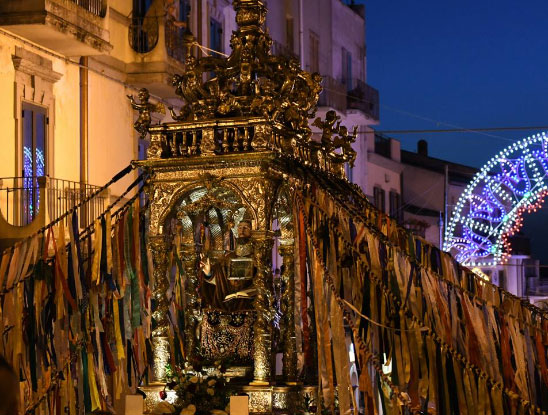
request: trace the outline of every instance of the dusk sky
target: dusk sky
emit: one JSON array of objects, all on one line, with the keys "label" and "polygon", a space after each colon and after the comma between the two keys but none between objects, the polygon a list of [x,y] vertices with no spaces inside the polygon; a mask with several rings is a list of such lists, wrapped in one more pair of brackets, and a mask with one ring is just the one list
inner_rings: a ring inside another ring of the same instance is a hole
[{"label": "dusk sky", "polygon": [[[381,100],[381,123],[377,128],[383,130],[448,128],[447,124],[465,128],[503,126],[548,126],[548,30],[548,2],[544,0],[528,0],[524,2],[505,0],[490,1],[388,0],[367,0],[366,4],[367,20],[367,53],[368,83],[380,90]],[[428,140],[431,155],[479,167],[513,140],[532,134],[535,131],[487,132],[492,136],[468,133],[422,135],[393,135],[401,140],[404,148],[414,150],[418,139],[423,138]],[[418,118],[422,117],[446,123],[444,125]],[[403,113],[413,113],[415,117]]]},{"label": "dusk sky", "polygon": [[[381,123],[377,128],[381,130],[496,127],[519,126],[544,126],[548,125],[548,9],[548,0],[529,0],[522,2],[503,0],[492,1],[482,0],[441,1],[437,0],[360,0],[366,4],[367,22],[367,81],[381,92]],[[496,153],[516,140],[540,131],[535,130],[502,132],[407,135],[390,134],[401,141],[402,148],[415,151],[417,141],[422,138],[428,140],[430,155],[479,168]],[[548,210],[545,205],[542,214],[530,215],[525,219],[524,232],[532,238],[533,254],[548,264],[548,244],[544,235],[548,229]]]}]

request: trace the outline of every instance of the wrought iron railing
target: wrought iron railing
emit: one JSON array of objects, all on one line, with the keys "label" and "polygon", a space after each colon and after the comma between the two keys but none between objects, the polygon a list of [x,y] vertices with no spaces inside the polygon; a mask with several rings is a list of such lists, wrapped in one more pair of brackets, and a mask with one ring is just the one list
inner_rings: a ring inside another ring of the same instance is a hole
[{"label": "wrought iron railing", "polygon": [[345,111],[347,106],[347,91],[345,86],[341,83],[329,76],[323,76],[322,86],[323,88],[318,103],[319,106],[330,107],[335,109],[339,111]]},{"label": "wrought iron railing", "polygon": [[[44,200],[47,211],[46,220],[53,221],[78,204],[100,188],[96,186],[60,179],[45,177],[11,177],[7,178],[0,178],[0,207],[5,220],[10,224],[16,226],[27,226],[37,218],[40,210],[45,208],[39,204]],[[91,199],[81,210],[81,227],[87,227],[99,215],[103,213],[109,202],[107,195],[100,195]]]},{"label": "wrought iron railing", "polygon": [[358,79],[351,80],[351,87],[348,91],[347,100],[347,107],[350,109],[356,109],[361,111],[368,115],[375,120],[379,120],[380,113],[379,96],[378,90],[372,87],[363,81]]},{"label": "wrought iron railing", "polygon": [[530,296],[544,296],[548,297],[548,278],[542,278],[539,277],[535,278],[526,278],[526,294]]},{"label": "wrought iron railing", "polygon": [[147,53],[153,50],[157,45],[159,38],[159,26],[158,17],[154,16],[150,16],[146,17],[132,17],[130,27],[129,25],[128,37],[131,48],[139,53]]},{"label": "wrought iron railing", "polygon": [[181,26],[176,24],[176,20],[171,16],[166,19],[165,24],[165,43],[167,52],[169,56],[181,62],[184,62],[185,54],[185,48],[183,42],[183,37],[185,28]]},{"label": "wrought iron railing", "polygon": [[299,59],[299,56],[293,49],[286,45],[277,41],[273,40],[271,50],[273,55],[280,56],[286,56],[291,57],[295,59]]},{"label": "wrought iron railing", "polygon": [[374,149],[375,153],[387,158],[391,158],[391,144],[390,139],[379,134],[375,134]]},{"label": "wrought iron railing", "polygon": [[106,0],[68,0],[73,3],[74,3],[80,7],[97,16],[101,17],[105,17],[107,7]]}]

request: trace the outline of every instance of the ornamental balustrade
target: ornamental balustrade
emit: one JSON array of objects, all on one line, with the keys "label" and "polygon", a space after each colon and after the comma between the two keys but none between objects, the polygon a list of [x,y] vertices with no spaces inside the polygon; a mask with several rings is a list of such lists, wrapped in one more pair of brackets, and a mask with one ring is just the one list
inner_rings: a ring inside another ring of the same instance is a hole
[{"label": "ornamental balustrade", "polygon": [[339,176],[344,177],[345,173],[344,165],[350,160],[351,155],[322,145],[320,141],[315,140],[311,137],[305,140],[294,135],[279,123],[273,123],[264,118],[258,117],[240,118],[201,121],[178,122],[150,127],[150,143],[147,153],[147,160],[213,155],[217,155],[263,151],[273,151],[287,158],[298,160],[305,165],[309,165]]},{"label": "ornamental balustrade", "polygon": [[101,17],[105,17],[106,14],[107,4],[106,0],[68,0],[77,5],[83,9],[97,16]]}]

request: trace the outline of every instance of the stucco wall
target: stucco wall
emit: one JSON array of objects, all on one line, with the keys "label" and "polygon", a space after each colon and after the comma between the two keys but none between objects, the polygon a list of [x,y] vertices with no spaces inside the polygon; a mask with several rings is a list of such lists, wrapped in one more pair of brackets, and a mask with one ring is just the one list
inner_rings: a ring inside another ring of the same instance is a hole
[{"label": "stucco wall", "polygon": [[62,78],[54,85],[55,103],[55,121],[53,137],[49,137],[50,143],[52,143],[54,148],[53,159],[53,171],[50,170],[50,174],[54,177],[67,180],[80,181],[80,120],[79,67],[75,65],[69,64],[58,60],[54,64],[54,69],[63,74]]},{"label": "stucco wall", "polygon": [[352,56],[352,78],[359,78],[365,81],[365,23],[363,19],[349,7],[344,4],[339,0],[332,0],[332,50],[331,54],[332,58],[333,77],[338,80],[344,76],[342,72],[342,49],[345,48]]},{"label": "stucco wall", "polygon": [[[129,90],[122,84],[105,78],[91,71],[89,75],[89,142],[88,146],[89,158],[89,182],[102,185],[110,179],[133,160],[138,158],[137,153],[137,135],[133,129],[134,115],[126,97],[127,94],[135,94],[134,90]],[[119,194],[125,190],[131,179],[130,177],[112,187],[112,193]]]},{"label": "stucco wall", "polygon": [[15,71],[13,66],[11,57],[15,50],[15,42],[5,36],[0,35],[0,96],[4,97],[0,101],[0,125],[2,125],[0,140],[2,147],[2,151],[0,151],[0,176],[3,177],[15,175],[15,148],[16,143],[15,134],[14,103],[14,93]]},{"label": "stucco wall", "polygon": [[[7,36],[0,34],[0,92],[5,98],[0,103],[0,121],[2,125],[2,150],[0,154],[0,177],[20,176],[17,160],[20,156],[20,149],[16,139],[20,128],[15,112],[15,102],[21,97],[16,97],[14,86],[16,73],[12,60],[17,45],[52,62],[52,70],[61,75],[59,80],[53,84],[54,105],[47,110],[53,128],[48,136],[49,162],[48,172],[51,177],[75,181],[80,181],[80,69],[78,65],[45,53],[40,49]],[[90,70],[89,75],[89,183],[97,185],[103,184],[136,157],[136,146],[137,140],[132,127],[134,114],[125,95],[136,93],[132,89],[128,89],[120,82],[116,82]],[[125,188],[125,184],[112,189],[115,194]],[[40,103],[40,97],[35,95],[35,103]]]}]

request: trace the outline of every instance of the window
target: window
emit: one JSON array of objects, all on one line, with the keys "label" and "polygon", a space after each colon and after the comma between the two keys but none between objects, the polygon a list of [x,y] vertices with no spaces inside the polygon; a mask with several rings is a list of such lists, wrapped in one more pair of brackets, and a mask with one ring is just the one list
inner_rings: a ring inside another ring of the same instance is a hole
[{"label": "window", "polygon": [[143,17],[146,15],[152,4],[153,0],[133,0],[133,17]]},{"label": "window", "polygon": [[23,224],[31,223],[38,211],[39,205],[39,195],[37,177],[42,177],[47,175],[47,128],[48,121],[47,112],[45,108],[39,106],[24,102],[22,106],[21,141],[21,146],[20,150],[22,171],[21,172],[22,179],[21,210],[21,217]]},{"label": "window", "polygon": [[310,37],[309,35],[310,43],[309,47],[310,59],[309,64],[310,68],[310,72],[320,72],[319,69],[319,38],[314,32],[310,31]]},{"label": "window", "polygon": [[353,168],[347,163],[344,168],[345,168],[345,173],[347,178],[350,183],[353,183]]},{"label": "window", "polygon": [[342,48],[342,55],[341,53],[342,59],[342,81],[343,85],[346,85],[348,91],[352,90],[353,87],[352,82],[352,56],[350,52],[344,48]]},{"label": "window", "polygon": [[390,201],[389,199],[390,207],[390,216],[394,218],[399,221],[400,221],[402,217],[401,212],[401,201],[400,194],[394,191],[390,191]]},{"label": "window", "polygon": [[214,18],[210,18],[210,48],[218,52],[223,52],[222,37],[223,30],[222,29],[222,24]]},{"label": "window", "polygon": [[187,21],[187,17],[189,13],[190,9],[189,0],[179,0],[178,14],[179,16],[178,20],[181,22],[185,22]]},{"label": "window", "polygon": [[294,19],[291,17],[286,17],[286,45],[289,50],[289,51],[294,52]]},{"label": "window", "polygon": [[374,189],[374,203],[377,208],[378,209],[382,212],[385,212],[385,192],[382,188],[375,186]]},{"label": "window", "polygon": [[46,135],[48,119],[47,118],[47,109],[27,103],[23,103],[22,116],[22,177],[41,177],[46,175]]}]

